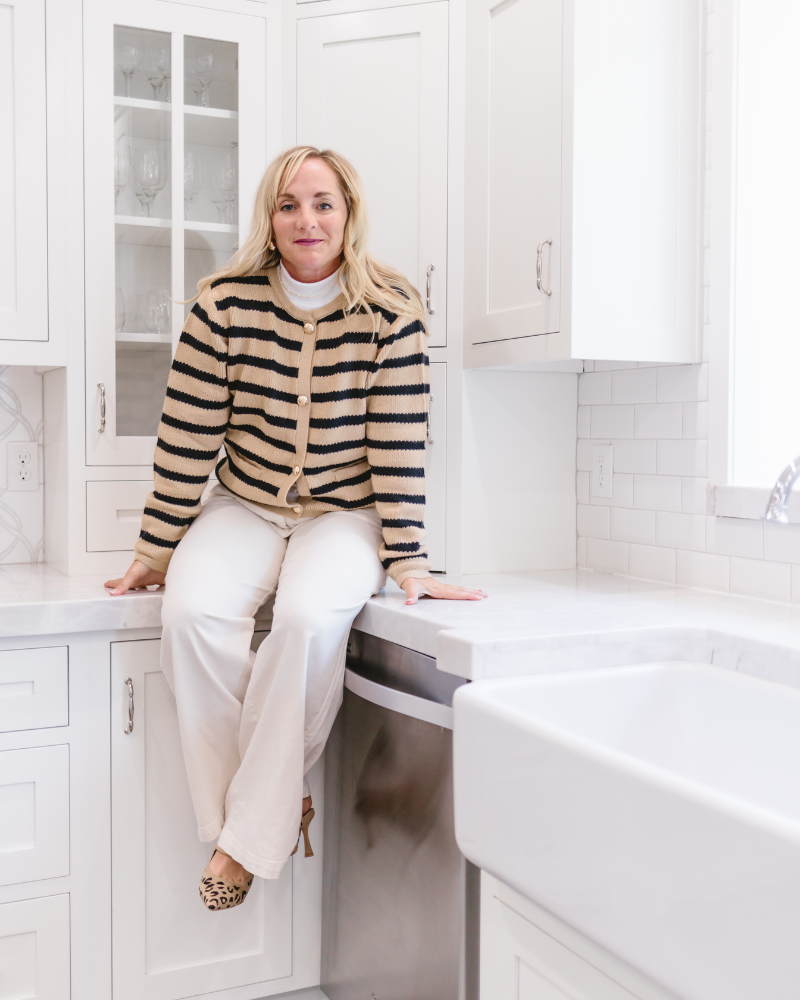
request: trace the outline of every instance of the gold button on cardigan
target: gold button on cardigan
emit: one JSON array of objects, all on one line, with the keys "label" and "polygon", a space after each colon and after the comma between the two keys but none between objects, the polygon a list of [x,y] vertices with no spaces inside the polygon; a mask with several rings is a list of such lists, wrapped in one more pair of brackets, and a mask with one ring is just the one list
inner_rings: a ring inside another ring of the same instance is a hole
[{"label": "gold button on cardigan", "polygon": [[[317,311],[297,310],[282,291],[274,269],[264,269],[248,277],[216,280],[201,296],[187,319],[171,369],[154,461],[154,488],[146,505],[135,556],[152,569],[165,571],[174,550],[200,509],[200,497],[214,467],[221,483],[242,498],[281,514],[309,516],[376,505],[384,538],[378,556],[398,584],[408,577],[427,577],[429,568],[424,542],[424,447],[429,395],[427,337],[422,321],[372,306],[373,316],[362,310],[346,314],[344,295]],[[292,485],[299,491],[299,501],[286,502]]]}]

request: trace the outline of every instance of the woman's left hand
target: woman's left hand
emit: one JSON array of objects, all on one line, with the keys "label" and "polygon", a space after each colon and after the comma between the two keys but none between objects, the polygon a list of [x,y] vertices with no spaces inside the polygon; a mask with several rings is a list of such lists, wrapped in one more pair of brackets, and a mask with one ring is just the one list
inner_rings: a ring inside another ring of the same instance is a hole
[{"label": "woman's left hand", "polygon": [[407,578],[401,585],[407,596],[406,605],[413,605],[417,603],[420,596],[425,595],[436,599],[455,600],[465,600],[478,601],[488,597],[487,593],[479,589],[474,589],[443,583],[430,576],[423,579]]}]

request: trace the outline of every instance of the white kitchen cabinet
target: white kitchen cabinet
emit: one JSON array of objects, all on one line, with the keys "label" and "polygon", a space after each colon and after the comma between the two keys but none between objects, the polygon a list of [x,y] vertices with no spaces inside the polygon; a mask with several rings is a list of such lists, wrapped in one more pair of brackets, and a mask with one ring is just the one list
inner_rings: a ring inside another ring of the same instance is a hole
[{"label": "white kitchen cabinet", "polygon": [[[112,695],[113,990],[115,1000],[170,1000],[239,988],[236,998],[261,997],[314,985],[319,982],[317,922],[308,918],[309,899],[318,899],[322,857],[290,861],[277,881],[256,878],[246,904],[222,914],[206,911],[198,895],[199,879],[214,846],[199,842],[180,743],[175,702],[159,666],[159,639],[116,642],[111,645]],[[133,729],[128,734],[130,696],[129,681],[133,692]],[[292,921],[295,908],[304,919]]]},{"label": "white kitchen cabinet", "polygon": [[643,976],[483,871],[481,878],[481,954],[480,958],[481,1000],[678,1000],[674,996]]},{"label": "white kitchen cabinet", "polygon": [[465,366],[476,367],[589,358],[594,359],[687,362],[696,361],[700,323],[701,0],[661,0],[645,6],[622,0],[599,4],[590,0],[477,0],[467,6],[465,208]]},{"label": "white kitchen cabinet", "polygon": [[447,277],[448,3],[435,2],[303,19],[297,22],[297,142],[336,149],[351,160],[364,182],[370,216],[370,247],[375,256],[398,268],[417,286],[425,304],[431,347],[446,344]]},{"label": "white kitchen cabinet", "polygon": [[70,1000],[70,920],[69,897],[66,893],[55,896],[0,904],[0,999],[5,1000]]},{"label": "white kitchen cabinet", "polygon": [[88,465],[150,466],[173,350],[189,307],[180,303],[196,294],[196,281],[225,263],[246,228],[254,194],[264,168],[266,133],[266,25],[263,8],[254,16],[149,0],[90,0],[84,7],[85,74],[86,408],[86,446]]},{"label": "white kitchen cabinet", "polygon": [[[26,341],[42,342],[48,340],[47,100],[45,62],[45,0],[4,0],[0,5],[0,141],[4,150],[0,162],[0,342],[0,357],[3,353],[3,342]],[[1,362],[19,361],[10,355]]]}]

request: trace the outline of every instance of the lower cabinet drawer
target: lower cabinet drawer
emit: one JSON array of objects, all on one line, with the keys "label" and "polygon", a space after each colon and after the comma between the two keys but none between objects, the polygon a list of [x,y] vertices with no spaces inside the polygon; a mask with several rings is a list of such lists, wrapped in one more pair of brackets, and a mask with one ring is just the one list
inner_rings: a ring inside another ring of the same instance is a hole
[{"label": "lower cabinet drawer", "polygon": [[146,498],[153,489],[153,481],[87,482],[87,551],[94,552],[132,550],[138,537]]},{"label": "lower cabinet drawer", "polygon": [[69,875],[69,745],[57,745],[0,752],[0,885],[6,885]]},{"label": "lower cabinet drawer", "polygon": [[55,647],[9,650],[0,651],[0,732],[7,732],[63,726],[68,725],[68,647]]},{"label": "lower cabinet drawer", "polygon": [[0,998],[32,1000],[70,1000],[70,940],[69,895],[60,895],[0,904]]}]

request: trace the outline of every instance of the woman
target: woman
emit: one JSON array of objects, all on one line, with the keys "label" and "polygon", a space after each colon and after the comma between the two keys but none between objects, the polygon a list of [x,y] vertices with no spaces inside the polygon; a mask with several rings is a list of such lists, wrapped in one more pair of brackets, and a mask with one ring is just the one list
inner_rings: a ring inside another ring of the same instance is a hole
[{"label": "woman", "polygon": [[[305,775],[321,754],[341,701],[347,637],[354,617],[390,574],[414,605],[420,596],[479,601],[484,592],[443,584],[430,577],[424,543],[424,446],[429,385],[426,337],[419,296],[404,276],[372,259],[366,248],[366,216],[361,182],[350,163],[332,151],[299,146],[280,155],[267,169],[257,192],[251,233],[227,266],[199,283],[199,298],[187,320],[171,370],[154,463],[154,489],[146,505],[135,560],[123,578],[106,583],[113,595],[163,582],[170,567],[162,612],[162,667],[176,698],[183,747],[200,840],[218,842],[199,887],[208,909],[227,909],[243,901],[255,875],[276,879],[304,832],[307,856],[311,800]],[[257,609],[275,592],[272,630],[253,657],[249,652]],[[201,508],[200,499],[214,465],[219,480]]]}]

